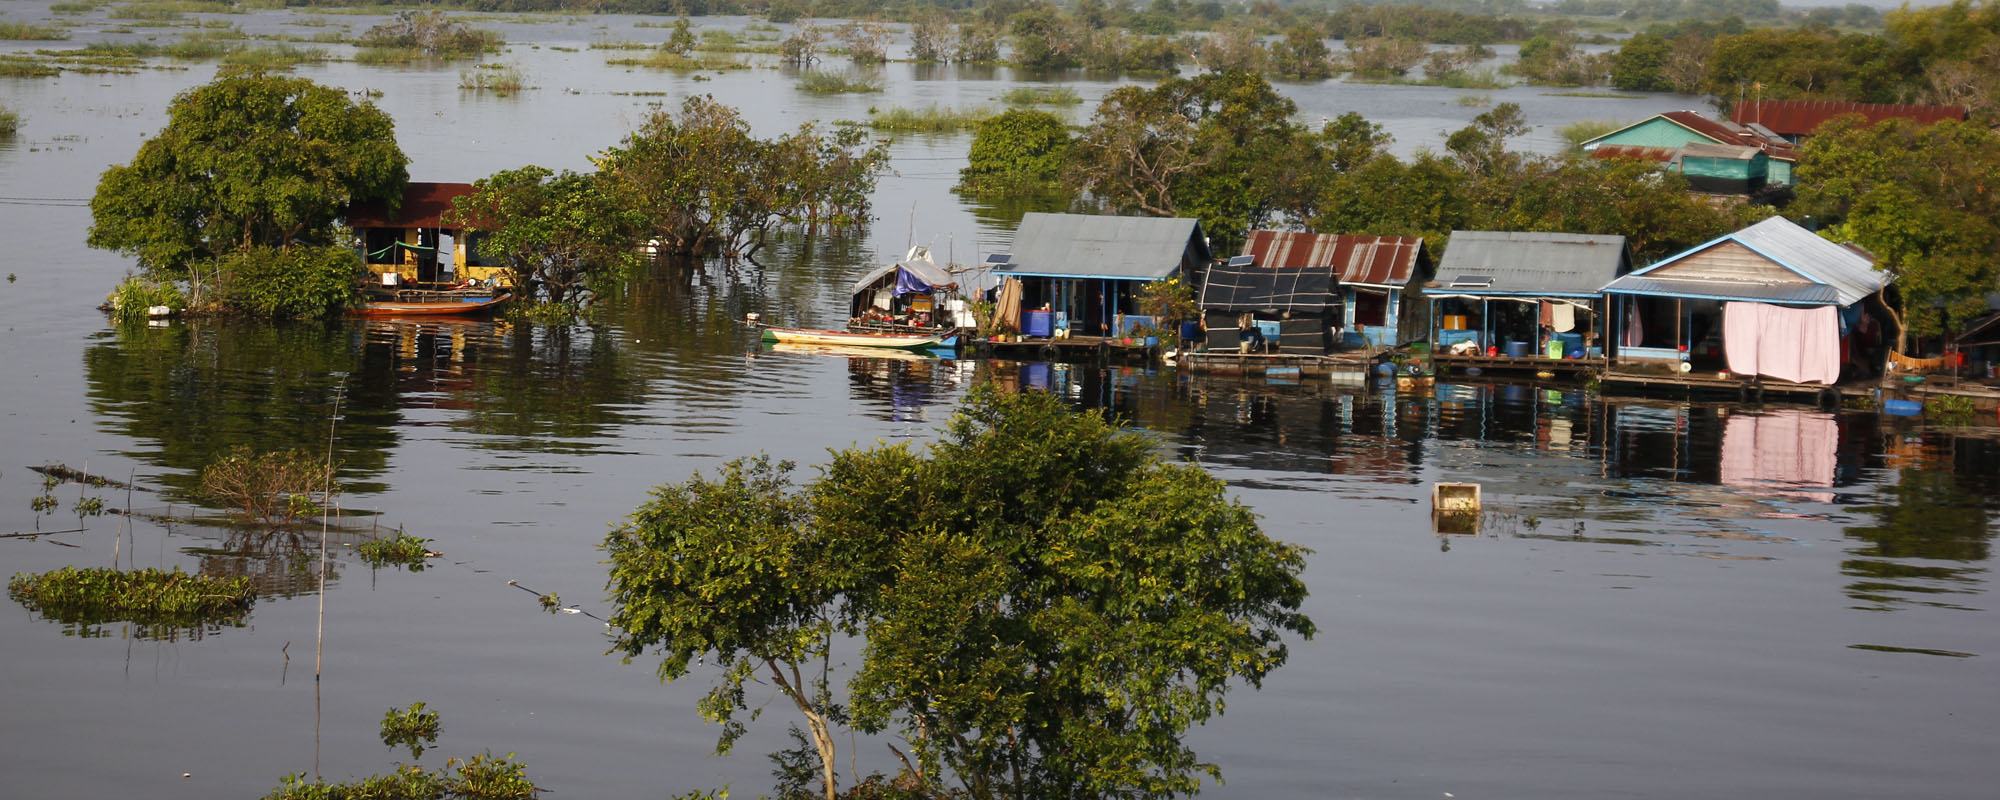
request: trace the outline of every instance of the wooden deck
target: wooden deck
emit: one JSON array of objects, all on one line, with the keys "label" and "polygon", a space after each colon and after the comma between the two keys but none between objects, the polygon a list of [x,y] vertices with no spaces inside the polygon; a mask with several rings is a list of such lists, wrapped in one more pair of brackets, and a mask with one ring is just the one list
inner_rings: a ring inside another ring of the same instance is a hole
[{"label": "wooden deck", "polygon": [[1440,353],[1431,356],[1439,376],[1467,374],[1469,369],[1477,368],[1483,375],[1535,375],[1547,371],[1559,379],[1582,379],[1604,371],[1607,365],[1606,359],[1556,359],[1545,357],[1518,357],[1471,355],[1456,355]]},{"label": "wooden deck", "polygon": [[1325,377],[1339,375],[1365,376],[1367,372],[1380,359],[1357,352],[1327,354],[1243,353],[1228,351],[1205,351],[1183,354],[1177,358],[1179,365],[1191,374],[1225,375],[1276,378]]},{"label": "wooden deck", "polygon": [[979,355],[1005,359],[1081,362],[1095,361],[1128,363],[1133,362],[1151,363],[1159,360],[1169,349],[1165,343],[1148,347],[1140,344],[1124,345],[1121,340],[1102,337],[1073,336],[1060,339],[1038,339],[1004,342],[985,340],[972,340],[971,345]]},{"label": "wooden deck", "polygon": [[1844,397],[1873,396],[1878,387],[1874,382],[1831,385],[1812,383],[1804,384],[1777,380],[1735,376],[1724,378],[1708,374],[1673,375],[1618,371],[1606,371],[1598,378],[1603,391],[1694,397],[1722,398],[1755,403],[1770,399],[1791,402],[1813,403],[1825,407],[1837,405]]}]

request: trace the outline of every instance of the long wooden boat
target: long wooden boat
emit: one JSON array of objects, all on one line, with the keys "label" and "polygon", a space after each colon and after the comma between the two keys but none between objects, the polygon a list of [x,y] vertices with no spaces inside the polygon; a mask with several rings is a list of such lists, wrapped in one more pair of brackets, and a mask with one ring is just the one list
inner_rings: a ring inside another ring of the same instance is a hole
[{"label": "long wooden boat", "polygon": [[899,334],[765,327],[761,337],[764,341],[787,344],[796,344],[903,349],[913,350],[956,347],[957,339],[955,332],[923,334]]},{"label": "long wooden boat", "polygon": [[796,354],[853,358],[884,359],[902,361],[934,361],[941,357],[950,358],[954,351],[935,349],[911,349],[815,344],[794,344],[765,342],[766,352],[778,354]]},{"label": "long wooden boat", "polygon": [[493,294],[490,290],[481,292],[405,290],[390,296],[370,296],[363,305],[348,312],[353,316],[372,317],[436,316],[475,316],[493,313],[510,298],[510,294]]}]

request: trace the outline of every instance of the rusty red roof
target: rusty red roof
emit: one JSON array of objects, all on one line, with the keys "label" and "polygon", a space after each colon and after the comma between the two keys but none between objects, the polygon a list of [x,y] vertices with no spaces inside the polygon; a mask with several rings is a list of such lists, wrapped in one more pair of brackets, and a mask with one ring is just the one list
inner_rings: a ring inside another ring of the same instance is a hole
[{"label": "rusty red roof", "polygon": [[1909,118],[1925,125],[1949,119],[1962,121],[1968,118],[1968,107],[1960,105],[1878,104],[1826,101],[1775,101],[1749,101],[1737,104],[1732,111],[1731,119],[1740,125],[1759,124],[1781,135],[1790,136],[1810,134],[1826,121],[1836,116],[1847,114],[1861,114],[1870,124],[1891,118]]},{"label": "rusty red roof", "polygon": [[1242,254],[1253,256],[1258,267],[1330,267],[1339,270],[1338,279],[1343,283],[1401,288],[1407,284],[1423,255],[1423,239],[1416,237],[1328,234],[1258,230],[1250,232]]},{"label": "rusty red roof", "polygon": [[1693,111],[1673,111],[1659,115],[1718,143],[1757,147],[1772,158],[1788,161],[1797,161],[1796,147],[1788,142],[1767,137],[1736,123],[1713,120]]},{"label": "rusty red roof", "polygon": [[1599,146],[1590,152],[1591,157],[1599,159],[1625,158],[1658,162],[1667,162],[1672,160],[1678,152],[1678,148],[1631,145],[1615,145],[1605,144]]},{"label": "rusty red roof", "polygon": [[346,216],[347,225],[358,228],[386,228],[441,227],[441,215],[452,207],[452,202],[455,198],[472,193],[475,188],[469,183],[409,182],[406,186],[398,211],[392,215],[382,202],[362,202],[350,206]]}]

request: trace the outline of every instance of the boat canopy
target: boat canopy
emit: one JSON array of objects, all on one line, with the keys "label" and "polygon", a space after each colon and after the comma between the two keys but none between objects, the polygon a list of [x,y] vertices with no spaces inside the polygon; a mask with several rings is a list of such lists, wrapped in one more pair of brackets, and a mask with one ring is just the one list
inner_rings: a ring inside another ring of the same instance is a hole
[{"label": "boat canopy", "polygon": [[933,262],[926,260],[909,260],[875,269],[856,281],[850,289],[850,294],[860,293],[890,274],[895,272],[894,293],[898,297],[912,293],[928,293],[937,288],[956,285],[958,279]]}]

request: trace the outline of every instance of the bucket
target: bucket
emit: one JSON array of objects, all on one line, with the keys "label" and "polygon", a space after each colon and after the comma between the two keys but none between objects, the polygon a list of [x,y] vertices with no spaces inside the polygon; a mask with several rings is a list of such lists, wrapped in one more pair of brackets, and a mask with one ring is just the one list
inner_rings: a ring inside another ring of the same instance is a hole
[{"label": "bucket", "polygon": [[1529,343],[1522,341],[1516,341],[1506,343],[1506,355],[1511,358],[1523,358],[1527,357],[1529,350]]}]

